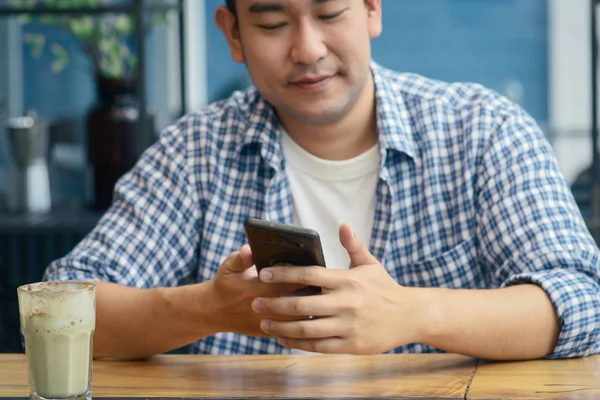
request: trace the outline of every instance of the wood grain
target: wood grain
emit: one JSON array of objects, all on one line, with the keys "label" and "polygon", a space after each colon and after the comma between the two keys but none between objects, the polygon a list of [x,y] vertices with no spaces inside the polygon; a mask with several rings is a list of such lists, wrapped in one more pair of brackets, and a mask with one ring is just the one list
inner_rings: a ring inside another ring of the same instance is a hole
[{"label": "wood grain", "polygon": [[559,399],[564,400],[587,399],[600,399],[600,356],[594,356],[586,358],[562,360],[541,360],[521,362],[480,362],[468,393],[467,399]]},{"label": "wood grain", "polygon": [[[155,357],[149,360],[136,362],[94,361],[93,393],[94,397],[268,397],[401,397],[464,398],[476,364],[476,360],[456,355],[429,354],[425,355],[382,355],[372,356],[306,355],[284,356],[279,355],[217,356],[167,355]],[[22,397],[28,395],[26,361],[23,355],[0,355],[0,397]]]}]

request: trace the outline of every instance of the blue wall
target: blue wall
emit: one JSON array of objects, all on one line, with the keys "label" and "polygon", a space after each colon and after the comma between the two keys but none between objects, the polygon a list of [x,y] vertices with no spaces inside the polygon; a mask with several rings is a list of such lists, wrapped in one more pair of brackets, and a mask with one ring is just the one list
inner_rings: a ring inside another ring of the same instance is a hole
[{"label": "blue wall", "polygon": [[54,58],[47,45],[40,59],[34,58],[31,53],[31,47],[25,43],[23,49],[24,83],[24,96],[25,110],[35,109],[41,119],[57,119],[79,117],[84,115],[94,102],[95,90],[91,64],[87,58],[82,52],[76,40],[62,30],[54,29],[35,23],[23,25],[23,34],[44,34],[50,42],[60,43],[71,55],[70,61],[64,70],[58,73],[52,71],[51,64]]},{"label": "blue wall", "polygon": [[[401,71],[415,72],[431,77],[448,81],[474,81],[503,93],[505,83],[511,80],[518,80],[524,87],[524,106],[537,120],[544,121],[548,119],[547,97],[548,93],[547,14],[547,0],[383,0],[384,30],[382,36],[373,42],[373,58],[382,65]],[[206,0],[208,51],[208,99],[216,99],[233,78],[247,77],[243,66],[236,65],[230,60],[227,44],[213,21],[214,10],[224,0]]]},{"label": "blue wall", "polygon": [[447,81],[476,81],[501,92],[506,82],[511,79],[517,79],[524,87],[524,107],[539,120],[547,121],[548,115],[548,32],[547,0],[384,0],[384,34],[374,42],[373,57],[386,66],[399,70],[415,72]]}]

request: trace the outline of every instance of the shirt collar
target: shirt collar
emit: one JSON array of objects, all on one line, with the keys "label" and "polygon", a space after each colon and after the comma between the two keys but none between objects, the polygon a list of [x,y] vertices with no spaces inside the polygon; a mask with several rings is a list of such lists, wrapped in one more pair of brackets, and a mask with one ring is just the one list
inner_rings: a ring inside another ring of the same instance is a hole
[{"label": "shirt collar", "polygon": [[377,127],[381,149],[389,149],[398,151],[404,153],[412,158],[415,156],[413,134],[409,111],[407,105],[396,80],[391,75],[393,72],[382,67],[373,61],[371,61],[371,68],[374,79],[377,108]]},{"label": "shirt collar", "polygon": [[[390,149],[405,153],[412,158],[414,157],[414,146],[413,135],[408,108],[394,79],[389,75],[394,72],[384,69],[372,60],[371,69],[374,78],[377,107],[377,127],[381,149]],[[260,94],[256,88],[252,87],[247,94],[247,101],[243,103],[242,108],[246,117],[245,121],[247,125],[246,129],[241,132],[236,149],[239,153],[244,146],[254,143],[262,144],[261,152],[271,165],[278,165],[281,160],[281,147],[280,143],[281,125],[274,109]]]},{"label": "shirt collar", "polygon": [[243,127],[239,131],[236,149],[238,153],[245,147],[252,144],[261,144],[261,154],[270,165],[274,167],[279,166],[282,160],[280,139],[281,129],[280,122],[272,105],[266,101],[253,85],[246,93],[245,101],[240,102],[244,117],[240,124],[245,125],[245,130]]}]

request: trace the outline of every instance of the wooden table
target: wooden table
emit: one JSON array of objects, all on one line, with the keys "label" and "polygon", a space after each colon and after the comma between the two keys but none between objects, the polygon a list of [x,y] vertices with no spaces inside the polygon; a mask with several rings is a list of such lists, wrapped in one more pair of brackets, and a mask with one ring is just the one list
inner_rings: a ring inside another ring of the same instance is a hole
[{"label": "wooden table", "polygon": [[[600,357],[592,357],[576,360],[542,361],[503,363],[482,362],[458,355],[426,354],[422,355],[334,356],[327,355],[267,356],[159,356],[147,361],[133,362],[94,361],[93,397],[124,397],[265,398],[397,398],[466,399],[600,399]],[[23,355],[0,355],[0,397],[24,397],[28,396],[26,361]]]},{"label": "wooden table", "polygon": [[502,363],[480,362],[475,372],[474,378],[468,391],[468,399],[559,399],[563,400],[580,399],[600,399],[600,356],[594,356],[586,358],[562,360],[542,360],[523,362],[506,362]]}]

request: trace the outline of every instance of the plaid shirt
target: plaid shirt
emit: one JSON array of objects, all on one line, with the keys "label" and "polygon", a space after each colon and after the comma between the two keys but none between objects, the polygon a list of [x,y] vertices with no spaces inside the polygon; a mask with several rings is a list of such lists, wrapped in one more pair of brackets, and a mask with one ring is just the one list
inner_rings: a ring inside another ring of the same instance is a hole
[{"label": "plaid shirt", "polygon": [[[586,228],[549,145],[536,123],[521,108],[479,85],[433,81],[414,74],[398,74],[371,63],[376,86],[377,126],[381,159],[370,250],[399,284],[407,286],[479,289],[533,283],[546,290],[558,314],[562,330],[551,358],[589,355],[600,351],[600,287],[599,250]],[[242,224],[248,216],[293,224],[293,203],[280,142],[281,128],[273,109],[253,87],[194,114],[188,115],[164,131],[155,145],[145,152],[135,167],[116,184],[114,203],[93,231],[69,254],[51,264],[44,275],[47,280],[103,280],[140,288],[189,284],[212,279],[224,258],[247,242]],[[289,353],[272,338],[250,337],[231,333],[221,333],[196,341],[191,347],[193,353]],[[441,351],[416,342],[391,350],[400,353]]]}]

